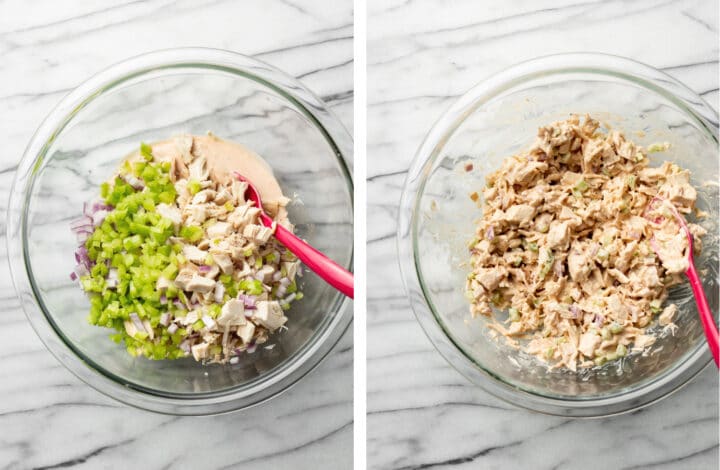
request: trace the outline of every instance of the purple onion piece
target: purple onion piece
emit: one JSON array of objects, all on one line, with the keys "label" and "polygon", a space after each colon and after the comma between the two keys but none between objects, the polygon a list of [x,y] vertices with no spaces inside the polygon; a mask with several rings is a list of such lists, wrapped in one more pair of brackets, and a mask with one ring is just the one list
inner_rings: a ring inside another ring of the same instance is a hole
[{"label": "purple onion piece", "polygon": [[198,268],[199,271],[203,273],[207,273],[211,271],[211,266],[205,265],[200,265]]},{"label": "purple onion piece", "polygon": [[104,210],[98,210],[98,211],[94,213],[92,218],[92,222],[94,226],[99,226],[104,220],[107,216],[108,215],[108,211]]},{"label": "purple onion piece", "polygon": [[170,314],[166,312],[162,314],[161,315],[159,321],[160,324],[167,327],[169,325],[170,321]]},{"label": "purple onion piece", "polygon": [[169,325],[169,326],[167,329],[168,333],[173,334],[178,330],[178,328],[177,324],[173,323]]},{"label": "purple onion piece", "polygon": [[494,231],[494,227],[491,225],[486,231],[486,238],[488,241],[492,241],[495,237]]},{"label": "purple onion piece", "polygon": [[579,317],[580,311],[579,307],[575,304],[572,304],[569,308],[569,310],[572,314],[574,319],[576,319]]},{"label": "purple onion piece", "polygon": [[131,313],[130,315],[130,319],[131,319],[135,327],[141,332],[146,332],[145,327],[143,323],[140,319],[137,313]]}]

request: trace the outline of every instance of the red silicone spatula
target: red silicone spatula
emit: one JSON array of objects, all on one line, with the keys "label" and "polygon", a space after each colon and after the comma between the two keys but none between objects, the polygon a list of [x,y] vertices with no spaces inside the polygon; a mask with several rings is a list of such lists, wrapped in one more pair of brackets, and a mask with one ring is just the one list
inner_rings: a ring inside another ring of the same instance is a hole
[{"label": "red silicone spatula", "polygon": [[[275,224],[274,237],[302,261],[305,265],[338,290],[351,299],[354,295],[354,281],[353,274],[343,268],[319,251],[279,224]],[[265,227],[272,228],[274,220],[266,214],[263,208],[259,192],[251,182],[235,171],[235,177],[248,184],[246,195],[260,210],[260,220]]]},{"label": "red silicone spatula", "polygon": [[[685,273],[688,278],[696,303],[707,341],[707,342],[717,366],[720,367],[720,357],[719,336],[713,315],[710,309],[704,292],[703,287],[695,266],[693,252],[693,237],[688,228],[685,219],[678,212],[674,205],[665,200],[657,195],[650,203],[645,211],[645,215],[652,224],[657,222],[655,220],[648,218],[650,212],[660,205],[669,208],[680,227],[684,232],[688,242],[687,254],[689,267]],[[659,258],[662,260],[661,254],[654,236],[650,241],[651,246]]]}]

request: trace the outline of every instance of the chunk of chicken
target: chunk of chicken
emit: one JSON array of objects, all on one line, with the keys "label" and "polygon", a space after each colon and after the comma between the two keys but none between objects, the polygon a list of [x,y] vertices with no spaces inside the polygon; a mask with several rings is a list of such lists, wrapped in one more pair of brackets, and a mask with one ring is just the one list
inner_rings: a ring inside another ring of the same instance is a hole
[{"label": "chunk of chicken", "polygon": [[254,336],[256,329],[255,324],[251,322],[247,322],[239,326],[238,327],[236,333],[238,337],[242,340],[243,344],[249,344]]},{"label": "chunk of chicken", "polygon": [[214,290],[215,285],[215,281],[206,277],[195,274],[190,280],[187,284],[186,290],[190,292],[197,292],[202,294],[206,294]]},{"label": "chunk of chicken", "polygon": [[593,332],[584,332],[580,337],[578,349],[585,357],[589,358],[593,358],[596,350],[601,342],[601,337],[597,333]]},{"label": "chunk of chicken", "polygon": [[252,317],[255,322],[263,326],[269,330],[273,331],[284,325],[287,320],[278,301],[259,301],[256,305],[256,309]]},{"label": "chunk of chicken", "polygon": [[522,227],[529,226],[532,219],[536,212],[536,208],[530,205],[522,204],[518,204],[509,207],[505,212],[503,220],[509,223],[519,225]]},{"label": "chunk of chicken", "polygon": [[164,204],[166,203],[161,203],[156,206],[156,210],[159,215],[172,221],[175,226],[179,226],[182,222],[182,216],[180,211],[178,207],[174,205]]},{"label": "chunk of chicken", "polygon": [[200,249],[193,245],[183,245],[183,255],[190,261],[196,264],[204,264],[207,258],[208,252]]},{"label": "chunk of chicken", "polygon": [[232,231],[233,228],[231,224],[227,222],[216,222],[207,228],[207,233],[208,237],[213,238],[220,238],[228,236]]},{"label": "chunk of chicken", "polygon": [[198,361],[204,360],[208,357],[209,349],[209,343],[200,343],[195,345],[191,347],[192,354],[195,360]]},{"label": "chunk of chicken", "polygon": [[222,326],[237,326],[246,324],[247,322],[245,315],[244,303],[236,299],[229,299],[223,306],[221,310],[221,315],[217,318],[217,323]]}]

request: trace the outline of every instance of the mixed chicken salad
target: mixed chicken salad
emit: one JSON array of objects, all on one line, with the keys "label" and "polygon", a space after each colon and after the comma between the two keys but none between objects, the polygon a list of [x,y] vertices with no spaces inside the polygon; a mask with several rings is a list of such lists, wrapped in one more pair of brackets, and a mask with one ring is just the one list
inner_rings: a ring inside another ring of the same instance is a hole
[{"label": "mixed chicken salad", "polygon": [[[493,314],[493,307],[508,310],[508,320],[490,322],[490,327],[504,336],[510,344],[554,366],[575,370],[609,362],[652,345],[657,338],[646,329],[654,321],[671,330],[678,306],[665,303],[670,286],[680,283],[687,267],[688,242],[675,214],[692,214],[697,194],[690,182],[690,173],[669,161],[656,168],[648,165],[647,152],[663,150],[668,146],[661,144],[642,149],[616,130],[603,131],[597,120],[575,116],[539,129],[537,139],[528,151],[506,159],[499,170],[489,175],[482,193],[482,216],[475,237],[470,243],[471,265],[465,288],[473,316]],[[687,223],[697,253],[702,249],[701,238],[706,232],[699,224]],[[470,197],[480,203],[479,193]]]},{"label": "mixed chicken salad", "polygon": [[[247,149],[211,136],[184,135],[151,145],[142,144],[139,152],[127,158],[112,179],[101,186],[102,201],[85,207],[84,216],[72,224],[80,245],[76,253],[77,268],[71,276],[89,296],[91,304],[89,319],[91,324],[118,330],[110,337],[117,342],[123,342],[131,355],[160,360],[192,356],[196,361],[225,363],[237,361],[240,354],[254,352],[258,346],[268,342],[269,335],[286,326],[285,311],[304,295],[297,290],[296,277],[302,274],[298,259],[273,238],[274,227],[264,227],[258,219],[259,209],[244,196],[248,185],[231,174],[218,161],[243,172],[243,162],[261,168]],[[285,207],[290,200],[282,195],[270,172],[270,191],[262,195],[265,211],[278,223],[292,231]]]}]

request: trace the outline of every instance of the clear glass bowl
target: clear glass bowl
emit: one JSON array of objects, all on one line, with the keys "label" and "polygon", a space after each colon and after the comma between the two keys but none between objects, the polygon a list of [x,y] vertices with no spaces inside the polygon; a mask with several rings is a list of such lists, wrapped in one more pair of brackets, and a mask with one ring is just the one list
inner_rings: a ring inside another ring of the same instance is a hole
[{"label": "clear glass bowl", "polygon": [[[701,222],[709,231],[702,254],[695,262],[705,271],[704,285],[712,311],[718,311],[718,120],[716,112],[694,92],[658,70],[624,58],[595,54],[562,54],[521,63],[485,81],[465,94],[443,115],[428,134],[409,170],[401,201],[398,237],[401,271],[416,318],[440,353],[459,371],[487,391],[511,403],[537,411],[568,416],[599,416],[623,412],[654,402],[682,386],[711,361],[689,286],[682,286],[672,291],[672,299],[680,306],[675,337],[663,337],[655,344],[654,353],[645,357],[637,355],[577,374],[563,370],[550,371],[531,357],[489,338],[485,318],[471,319],[463,290],[469,257],[466,244],[474,235],[474,223],[482,214],[468,195],[482,188],[486,175],[499,167],[502,160],[533,143],[538,126],[569,117],[570,113],[591,114],[644,145],[659,141],[673,144],[668,152],[650,155],[653,165],[669,159],[692,171],[694,184],[699,190],[698,206],[711,215]],[[473,172],[464,171],[465,162],[473,162]]]},{"label": "clear glass bowl", "polygon": [[177,414],[211,414],[240,409],[264,401],[289,387],[316,366],[340,338],[352,320],[352,304],[311,272],[302,278],[300,287],[306,296],[289,311],[288,330],[270,337],[273,350],[261,348],[232,365],[201,365],[193,360],[157,361],[130,357],[123,348],[107,338],[112,331],[87,324],[89,302],[76,283],[70,280],[76,243],[68,223],[81,215],[83,202],[98,198],[100,184],[112,174],[124,156],[136,149],[141,141],[152,142],[179,133],[203,134],[208,131],[251,148],[268,160],[285,194],[299,201],[288,208],[299,235],[349,270],[353,261],[353,186],[347,165],[352,153],[352,138],[321,100],[293,78],[266,64],[235,53],[209,49],[178,49],[151,53],[122,62],[88,80],[64,98],[38,129],[21,160],[11,194],[8,218],[8,251],[14,284],[30,323],[50,351],[73,373],[99,391],[128,404],[154,411]]}]

